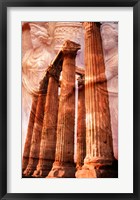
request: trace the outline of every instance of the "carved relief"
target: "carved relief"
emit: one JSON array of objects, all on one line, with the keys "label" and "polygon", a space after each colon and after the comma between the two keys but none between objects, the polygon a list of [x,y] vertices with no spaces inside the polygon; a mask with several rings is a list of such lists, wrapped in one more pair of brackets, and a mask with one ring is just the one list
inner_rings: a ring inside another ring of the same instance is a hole
[{"label": "carved relief", "polygon": [[79,23],[71,22],[72,23],[68,22],[57,22],[55,26],[54,36],[55,44],[55,50],[58,51],[62,46],[65,40],[69,40],[71,38],[73,39],[71,40],[77,43],[80,43],[81,39],[82,29],[82,25],[79,21]]},{"label": "carved relief", "polygon": [[84,65],[84,56],[83,51],[84,47],[84,43],[83,38],[84,40],[84,35],[82,25],[82,23],[78,22],[56,22],[54,33],[54,48],[56,52],[61,48],[63,44],[66,40],[70,40],[77,43],[81,45],[81,49],[82,50],[78,51],[76,61],[76,65],[79,66],[83,67]]},{"label": "carved relief", "polygon": [[76,43],[69,40],[68,40],[63,44],[62,49],[63,54],[67,54],[76,56],[77,52],[81,47],[80,45]]},{"label": "carved relief", "polygon": [[118,23],[102,23],[101,27],[102,45],[103,43],[104,57],[106,70],[105,72],[107,79],[107,88],[109,96],[109,103],[111,118],[111,124],[113,136],[113,145],[115,157],[118,159]]},{"label": "carved relief", "polygon": [[[54,52],[52,51],[50,51],[50,49],[49,45],[51,44],[52,38],[50,37],[48,32],[46,28],[37,23],[29,23],[30,29],[31,40],[33,48],[26,52],[23,58],[22,63],[22,81],[24,86],[29,93],[35,93],[39,88],[39,83],[44,76],[45,72],[46,69],[54,57]],[[46,23],[46,27],[47,25],[49,23]]]},{"label": "carved relief", "polygon": [[[50,36],[48,23],[36,22],[33,23],[24,23],[22,24],[23,30],[22,46],[24,51],[23,50],[22,69],[22,108],[23,106],[22,115],[22,129],[23,135],[27,135],[26,134],[31,106],[32,100],[32,95],[37,95],[40,91],[39,86],[40,88],[40,82],[43,78],[45,74],[45,72],[48,66],[54,57],[54,53],[52,49],[52,37]],[[23,138],[24,142],[25,138]]]}]

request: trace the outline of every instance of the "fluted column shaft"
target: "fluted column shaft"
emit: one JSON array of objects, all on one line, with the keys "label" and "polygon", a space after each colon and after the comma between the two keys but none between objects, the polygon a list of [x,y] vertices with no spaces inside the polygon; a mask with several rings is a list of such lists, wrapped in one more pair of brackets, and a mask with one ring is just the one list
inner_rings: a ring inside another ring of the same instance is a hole
[{"label": "fluted column shaft", "polygon": [[[87,22],[85,25],[86,34],[85,32],[85,63],[86,67],[85,72],[85,87],[86,109],[86,121],[87,147],[88,145],[87,152],[87,161],[91,159],[91,158],[95,158],[112,160],[113,156],[112,136],[111,129],[110,114],[109,107],[108,94],[103,92],[107,90],[107,82],[105,81],[101,83],[99,77],[101,73],[105,80],[105,68],[101,41],[100,30],[97,23]],[[96,81],[96,77],[98,77],[98,81]]]},{"label": "fluted column shaft", "polygon": [[51,75],[49,79],[47,94],[45,108],[45,112],[44,116],[42,134],[40,148],[39,162],[37,166],[37,170],[34,172],[34,176],[37,177],[44,177],[48,174],[52,167],[52,165],[55,159],[56,138],[57,121],[58,111],[58,87],[59,79],[57,80]]},{"label": "fluted column shaft", "polygon": [[59,108],[58,123],[57,132],[58,140],[56,150],[56,161],[60,162],[61,163],[66,162],[68,161],[73,162],[74,148],[73,149],[74,139],[74,122],[75,98],[75,93],[74,89],[75,79],[75,60],[71,58],[76,58],[74,57],[69,57],[69,55],[67,53],[65,56],[64,54],[62,78],[61,87],[61,93],[60,97]]},{"label": "fluted column shaft", "polygon": [[76,162],[76,166],[77,170],[81,168],[84,163],[84,159],[86,154],[86,133],[85,116],[85,91],[84,80],[80,79],[80,81],[78,78],[78,117],[77,134],[77,151],[76,158],[77,156]]},{"label": "fluted column shaft", "polygon": [[37,104],[38,100],[38,96],[36,95],[35,94],[32,98],[32,104],[30,114],[28,126],[27,134],[25,142],[23,155],[22,164],[22,171],[23,173],[26,168],[28,164],[30,151],[32,137],[34,125],[36,112]]},{"label": "fluted column shaft", "polygon": [[26,170],[24,171],[24,175],[27,176],[31,176],[36,168],[37,164],[38,164],[40,148],[41,135],[43,123],[44,113],[44,109],[46,100],[46,96],[48,84],[48,79],[47,74],[41,82],[40,89],[40,90],[38,98],[37,106],[36,111],[35,121],[34,126],[32,138],[30,151],[29,160]]},{"label": "fluted column shaft", "polygon": [[75,43],[70,41],[66,41],[66,42],[63,46],[63,58],[62,72],[61,91],[59,105],[58,119],[57,132],[57,139],[56,148],[55,161],[52,169],[48,176],[49,177],[74,177],[75,172],[74,161],[74,134],[75,102],[75,59],[77,51],[80,47],[79,45]]},{"label": "fluted column shaft", "polygon": [[110,176],[105,169],[100,171],[100,167],[108,165],[108,166],[112,165],[113,159],[114,161],[113,150],[112,135],[111,128],[111,124],[109,107],[109,103],[107,89],[107,83],[105,75],[105,68],[101,40],[100,31],[98,23],[88,22],[84,22],[85,32],[85,96],[86,102],[85,100],[86,110],[86,156],[84,160],[84,167],[82,167],[83,171],[79,177],[106,177]]}]

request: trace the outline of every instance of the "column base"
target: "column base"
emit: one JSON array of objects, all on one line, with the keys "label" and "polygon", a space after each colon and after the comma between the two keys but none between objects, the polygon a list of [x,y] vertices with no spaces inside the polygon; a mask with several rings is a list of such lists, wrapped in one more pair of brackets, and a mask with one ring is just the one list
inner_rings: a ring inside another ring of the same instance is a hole
[{"label": "column base", "polygon": [[40,170],[35,170],[32,176],[32,177],[37,178],[45,178],[48,174],[50,171],[51,170],[46,170],[38,169]]},{"label": "column base", "polygon": [[77,179],[78,178],[118,178],[118,161],[116,160],[111,163],[113,164],[105,164],[101,163],[103,164],[97,163],[91,163],[83,164],[85,165],[81,168],[83,169],[78,169],[75,175]]},{"label": "column base", "polygon": [[38,158],[30,158],[29,163],[26,168],[24,172],[23,173],[23,177],[32,177],[33,174],[36,169],[36,167],[38,163]]},{"label": "column base", "polygon": [[44,160],[41,161],[45,163],[41,164],[39,163],[36,170],[34,172],[32,176],[38,178],[45,178],[48,174],[52,168],[52,166],[54,161],[46,160],[42,159]]},{"label": "column base", "polygon": [[22,172],[23,174],[26,169],[28,165],[29,159],[29,157],[27,157],[23,156],[22,165]]},{"label": "column base", "polygon": [[34,172],[36,168],[31,168],[27,166],[26,170],[23,172],[23,177],[32,177],[32,175]]},{"label": "column base", "polygon": [[75,172],[76,170],[74,162],[73,164],[65,163],[61,165],[55,164],[55,162],[51,170],[46,178],[75,178]]}]

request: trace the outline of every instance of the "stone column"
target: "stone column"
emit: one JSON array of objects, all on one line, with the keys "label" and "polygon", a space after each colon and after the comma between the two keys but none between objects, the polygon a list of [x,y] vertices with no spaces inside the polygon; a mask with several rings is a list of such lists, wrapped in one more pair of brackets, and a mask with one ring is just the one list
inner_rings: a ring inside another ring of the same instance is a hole
[{"label": "stone column", "polygon": [[112,172],[112,164],[114,160],[113,152],[112,137],[110,116],[108,95],[106,91],[107,91],[107,83],[105,75],[105,68],[102,49],[100,31],[98,23],[88,22],[84,22],[85,32],[85,86],[86,122],[86,156],[84,160],[84,165],[80,171],[77,175],[77,177],[84,177],[86,178],[91,177],[95,178],[97,177],[104,178],[113,177],[114,175]]},{"label": "stone column", "polygon": [[29,121],[28,126],[27,134],[25,143],[24,148],[22,163],[22,171],[23,173],[26,168],[28,164],[29,159],[29,155],[30,151],[31,143],[33,131],[35,118],[36,113],[36,109],[38,100],[38,96],[36,95],[35,94],[32,98],[32,105],[30,113]]},{"label": "stone column", "polygon": [[81,169],[81,168],[84,163],[84,159],[86,154],[86,133],[85,116],[85,86],[84,81],[85,83],[84,77],[79,77],[78,80],[78,117],[77,134],[77,144],[76,165],[77,170]]},{"label": "stone column", "polygon": [[58,91],[59,81],[60,69],[54,66],[53,68],[53,66],[48,69],[48,72],[50,76],[48,86],[47,96],[46,98],[45,111],[43,123],[43,127],[42,132],[40,149],[39,162],[37,166],[37,170],[34,172],[33,176],[36,177],[43,177],[47,176],[52,167],[52,165],[55,159],[56,138],[57,121],[58,111]]},{"label": "stone column", "polygon": [[48,82],[48,78],[49,78],[47,74],[46,75],[42,81],[41,80],[39,94],[38,99],[36,111],[35,121],[34,126],[32,138],[30,151],[29,160],[27,167],[24,172],[24,176],[29,177],[33,174],[34,170],[35,170],[38,163],[39,158],[40,146],[41,135],[43,123],[44,113],[44,109],[45,105],[46,97]]},{"label": "stone column", "polygon": [[77,44],[68,40],[64,44],[62,48],[63,55],[62,76],[61,87],[61,91],[59,105],[58,119],[57,132],[57,141],[56,148],[55,161],[53,165],[52,169],[47,177],[64,178],[62,177],[69,178],[74,177],[75,175],[74,154],[74,134],[75,102],[75,60],[76,54],[78,49],[80,49],[80,45]]}]

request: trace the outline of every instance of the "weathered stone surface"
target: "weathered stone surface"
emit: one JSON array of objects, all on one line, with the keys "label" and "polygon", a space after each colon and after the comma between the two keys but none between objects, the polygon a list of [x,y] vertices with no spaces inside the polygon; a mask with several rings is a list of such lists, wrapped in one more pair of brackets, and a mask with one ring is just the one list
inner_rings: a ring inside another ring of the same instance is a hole
[{"label": "weathered stone surface", "polygon": [[84,159],[86,154],[86,134],[85,113],[85,91],[84,78],[78,78],[78,119],[77,124],[78,122],[77,129],[77,139],[76,150],[77,148],[76,157],[76,166],[77,170],[81,168],[84,163]]},{"label": "weathered stone surface", "polygon": [[[83,177],[86,177],[85,168],[87,172],[88,176],[97,177],[97,171],[95,170],[97,166],[102,165],[112,165],[113,159],[114,161],[113,150],[112,137],[110,117],[109,104],[107,89],[107,83],[105,73],[105,68],[101,40],[100,31],[98,23],[88,22],[84,22],[85,32],[85,68],[85,93],[86,117],[86,156],[84,160],[84,167],[81,169],[85,171],[84,172]],[[81,172],[79,176],[77,171],[77,177],[81,176]]]},{"label": "weathered stone surface", "polygon": [[111,126],[112,130],[114,155],[117,160],[118,158],[118,23],[108,22],[106,23],[102,23],[101,28],[101,33],[103,48],[104,52],[105,68],[105,72],[107,80],[107,87],[109,98],[109,104],[111,119]]},{"label": "weathered stone surface", "polygon": [[88,163],[87,165],[85,164],[82,168],[82,170],[77,170],[79,171],[75,174],[78,175],[78,177],[76,176],[78,178],[92,178],[90,177],[95,178],[118,178],[118,161],[116,160],[114,160],[111,165],[99,164],[94,166],[93,163]]},{"label": "weathered stone surface", "polygon": [[75,178],[75,164],[72,162],[62,162],[60,163],[59,161],[55,161],[53,165],[52,170],[50,171],[48,176],[46,177],[49,178]]},{"label": "weathered stone surface", "polygon": [[29,161],[27,167],[24,172],[24,176],[31,176],[36,168],[37,164],[38,164],[40,148],[41,135],[43,123],[44,113],[44,109],[46,100],[46,96],[48,83],[48,77],[47,74],[41,82],[40,89],[40,93],[38,97],[38,101],[37,104],[35,120],[34,125],[32,138],[30,150]]},{"label": "weathered stone surface", "polygon": [[29,159],[30,149],[32,137],[34,125],[35,120],[36,110],[38,100],[38,96],[34,96],[32,99],[32,105],[30,113],[30,117],[29,120],[27,133],[26,140],[24,147],[24,150],[22,162],[22,171],[23,173],[26,168],[28,164]]},{"label": "weathered stone surface", "polygon": [[36,177],[43,177],[47,176],[52,167],[52,165],[55,159],[56,138],[57,119],[58,111],[58,81],[55,80],[54,77],[50,77],[49,79],[47,95],[46,100],[45,108],[45,112],[43,124],[42,134],[41,138],[40,151],[39,158],[39,162],[37,166],[37,170],[34,172],[33,176]]},{"label": "weathered stone surface", "polygon": [[61,91],[59,103],[58,119],[57,132],[57,139],[56,148],[55,161],[52,169],[48,176],[49,178],[52,177],[74,177],[75,175],[74,154],[74,129],[75,107],[75,59],[77,51],[80,47],[79,45],[75,43],[70,41],[66,41],[62,48],[64,59],[63,61],[62,72]]}]

